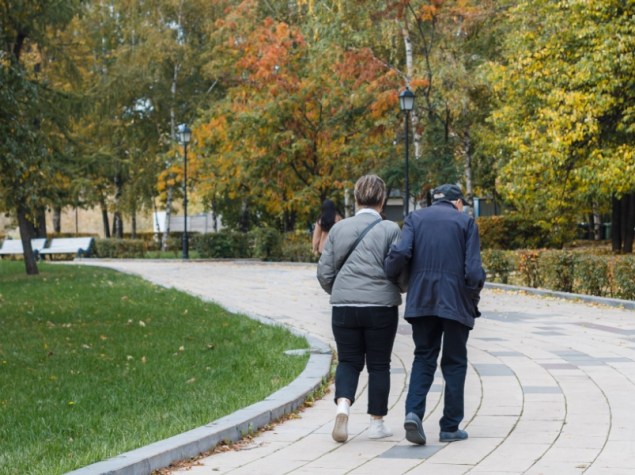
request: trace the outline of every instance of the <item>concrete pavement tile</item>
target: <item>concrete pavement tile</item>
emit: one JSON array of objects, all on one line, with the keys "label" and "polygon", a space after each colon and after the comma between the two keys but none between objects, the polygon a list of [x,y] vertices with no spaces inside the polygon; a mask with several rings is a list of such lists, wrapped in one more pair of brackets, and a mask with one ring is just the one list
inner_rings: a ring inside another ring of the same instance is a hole
[{"label": "concrete pavement tile", "polygon": [[522,388],[524,395],[533,394],[562,394],[561,388],[555,385],[551,386],[550,385],[544,386],[537,386],[523,385]]},{"label": "concrete pavement tile", "polygon": [[504,470],[510,472],[519,474],[530,468],[534,463],[540,459],[549,448],[550,444],[546,443],[536,444],[522,441],[510,442],[508,438],[497,449],[479,462],[473,470],[477,473],[489,473]]},{"label": "concrete pavement tile", "polygon": [[501,438],[470,438],[464,441],[448,443],[446,447],[435,454],[431,457],[430,461],[436,464],[449,464],[476,465],[496,448],[505,439]]},{"label": "concrete pavement tile", "polygon": [[429,458],[444,447],[442,444],[427,443],[426,445],[420,445],[412,444],[408,442],[404,442],[403,444],[397,445],[390,448],[383,452],[378,458],[383,458],[412,459],[421,460]]},{"label": "concrete pavement tile", "polygon": [[389,474],[393,475],[410,473],[410,474],[418,472],[417,466],[421,465],[423,460],[419,459],[399,458],[373,458],[362,465],[350,471],[347,475],[372,475]]},{"label": "concrete pavement tile", "polygon": [[633,470],[632,466],[629,468],[620,468],[609,465],[605,465],[594,463],[589,469],[585,471],[585,475],[608,475],[606,474],[615,475],[633,475]]},{"label": "concrete pavement tile", "polygon": [[466,428],[471,438],[490,437],[506,437],[513,429],[519,419],[517,416],[482,416],[479,414],[472,420]]},{"label": "concrete pavement tile", "polygon": [[544,402],[566,404],[566,399],[564,394],[555,392],[553,393],[542,393],[538,392],[534,393],[530,392],[523,392],[524,400],[524,405],[528,406],[538,402]]},{"label": "concrete pavement tile", "polygon": [[433,463],[428,460],[408,473],[413,475],[418,474],[450,475],[460,475],[470,473],[471,465],[457,464]]},{"label": "concrete pavement tile", "polygon": [[522,417],[508,438],[508,439],[518,441],[523,439],[527,443],[552,443],[561,434],[564,424],[564,420],[553,419],[551,420],[529,420]]},{"label": "concrete pavement tile", "polygon": [[560,463],[542,464],[538,464],[525,472],[523,475],[575,475],[583,473],[585,472],[586,464],[578,465],[571,463],[562,462]]},{"label": "concrete pavement tile", "polygon": [[[303,475],[315,475],[316,472],[327,475],[331,474],[334,475],[341,475],[342,473],[341,468],[320,467],[312,466],[307,467],[301,467],[293,470],[292,474]],[[282,473],[289,473],[287,472],[279,472]]]},{"label": "concrete pavement tile", "polygon": [[317,472],[320,467],[330,468],[336,468],[340,470],[340,473],[345,473],[360,466],[384,452],[389,444],[376,441],[365,440],[367,441],[356,441],[341,445],[335,450],[323,453],[318,457],[316,457],[303,466],[307,469],[313,469]]},{"label": "concrete pavement tile", "polygon": [[546,401],[526,401],[523,411],[523,419],[530,420],[565,420],[566,409],[565,402],[562,400]]},{"label": "concrete pavement tile", "polygon": [[242,467],[249,467],[253,470],[254,466],[257,466],[262,458],[274,453],[288,446],[287,442],[268,442],[264,443],[257,443],[249,447],[236,449],[228,448],[224,451],[220,451],[211,456],[198,461],[190,468],[173,471],[174,474],[224,473]]},{"label": "concrete pavement tile", "polygon": [[491,363],[487,364],[483,363],[473,364],[474,367],[481,377],[494,376],[513,376],[513,372],[511,370],[507,365],[501,364],[495,364]]},{"label": "concrete pavement tile", "polygon": [[495,400],[491,399],[484,399],[482,404],[478,411],[479,415],[488,416],[519,416],[523,411],[521,403],[512,405],[506,404],[501,404],[500,401]]},{"label": "concrete pavement tile", "polygon": [[541,459],[539,463],[565,462],[569,462],[577,464],[581,464],[590,465],[598,455],[602,447],[591,448],[562,446],[558,444],[559,438],[554,445],[549,449]]},{"label": "concrete pavement tile", "polygon": [[594,465],[608,466],[618,468],[629,468],[635,471],[635,439],[629,439],[631,440],[619,441],[609,440],[602,452],[594,463]]},{"label": "concrete pavement tile", "polygon": [[602,450],[607,442],[607,433],[603,436],[589,435],[577,432],[574,435],[566,433],[562,433],[554,446],[558,448],[575,448],[589,450],[589,451],[596,450]]}]

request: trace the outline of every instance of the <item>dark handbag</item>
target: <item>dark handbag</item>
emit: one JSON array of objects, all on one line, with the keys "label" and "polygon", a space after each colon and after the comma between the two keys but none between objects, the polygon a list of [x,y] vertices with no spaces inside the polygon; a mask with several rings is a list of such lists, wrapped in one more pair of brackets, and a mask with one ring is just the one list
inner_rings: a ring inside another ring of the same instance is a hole
[{"label": "dark handbag", "polygon": [[344,258],[340,267],[336,269],[336,276],[346,263],[348,259],[354,250],[361,241],[366,234],[377,224],[383,220],[378,219],[367,226],[364,230],[358,237],[349,250]]}]

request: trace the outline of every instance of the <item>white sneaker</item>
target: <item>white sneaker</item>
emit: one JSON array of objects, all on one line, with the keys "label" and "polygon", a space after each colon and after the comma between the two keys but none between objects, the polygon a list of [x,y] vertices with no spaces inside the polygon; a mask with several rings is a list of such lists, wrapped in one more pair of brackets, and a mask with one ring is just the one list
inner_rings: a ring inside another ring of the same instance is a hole
[{"label": "white sneaker", "polygon": [[394,434],[385,426],[383,419],[376,419],[371,417],[369,433],[368,437],[371,439],[379,439],[389,437]]},{"label": "white sneaker", "polygon": [[332,433],[332,438],[337,442],[345,442],[348,437],[347,426],[349,414],[349,402],[345,399],[341,399],[338,405],[335,423]]}]

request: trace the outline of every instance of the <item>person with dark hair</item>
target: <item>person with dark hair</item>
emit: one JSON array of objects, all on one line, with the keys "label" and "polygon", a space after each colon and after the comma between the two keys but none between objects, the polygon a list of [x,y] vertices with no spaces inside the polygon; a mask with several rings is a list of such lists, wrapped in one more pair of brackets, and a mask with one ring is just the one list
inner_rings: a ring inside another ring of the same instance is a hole
[{"label": "person with dark hair", "polygon": [[408,442],[425,445],[426,439],[422,424],[426,408],[426,398],[434,379],[439,352],[441,356],[440,365],[445,382],[443,415],[440,421],[439,442],[461,441],[468,438],[468,433],[458,427],[464,417],[464,389],[467,366],[467,340],[476,318],[481,315],[477,307],[485,280],[485,273],[482,267],[478,227],[473,218],[462,212],[466,203],[460,187],[454,184],[444,184],[433,190],[433,202],[431,206],[414,211],[406,217],[399,242],[392,246],[383,264],[387,278],[395,283],[405,267],[409,268],[409,283],[404,316],[412,328],[415,350],[406,402],[404,428]]},{"label": "person with dark hair", "polygon": [[337,405],[335,421],[332,436],[336,442],[345,442],[348,438],[349,407],[354,403],[361,371],[366,367],[368,372],[368,412],[370,419],[368,438],[379,439],[392,436],[392,432],[385,426],[383,418],[387,414],[390,385],[390,373],[391,355],[398,324],[398,307],[401,302],[400,287],[388,281],[384,274],[383,263],[390,246],[397,241],[400,231],[396,223],[382,219],[380,214],[386,199],[386,188],[382,179],[375,175],[367,175],[360,178],[355,185],[356,214],[335,224],[329,234],[317,267],[317,278],[322,288],[329,294],[332,307],[332,329],[336,344],[338,363],[335,376],[335,391],[334,400]]},{"label": "person with dark hair", "polygon": [[321,213],[315,224],[312,240],[312,248],[314,255],[319,256],[322,252],[330,230],[334,224],[342,219],[341,215],[338,212],[333,201],[327,199],[322,203]]}]

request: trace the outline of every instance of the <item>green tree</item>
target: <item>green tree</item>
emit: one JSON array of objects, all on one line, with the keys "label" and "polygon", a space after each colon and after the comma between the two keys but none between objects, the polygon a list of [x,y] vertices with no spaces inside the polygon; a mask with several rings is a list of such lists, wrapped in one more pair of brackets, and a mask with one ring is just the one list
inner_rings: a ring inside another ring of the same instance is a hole
[{"label": "green tree", "polygon": [[[543,1],[521,2],[509,12],[513,34],[506,36],[503,61],[492,65],[491,79],[499,99],[498,106],[491,119],[502,159],[498,180],[499,189],[518,209],[551,231],[557,244],[562,244],[571,239],[575,221],[581,214],[591,212],[590,203],[608,204],[611,197],[629,196],[635,189],[634,159],[635,105],[633,72],[634,66],[635,27],[631,19],[635,13],[635,3],[622,1],[558,2]],[[632,229],[630,239],[632,250]]]},{"label": "green tree", "polygon": [[64,27],[72,18],[79,6],[79,1],[53,1],[45,0],[25,2],[4,1],[0,1],[0,33],[1,37],[0,64],[0,161],[0,200],[4,209],[13,211],[18,221],[25,257],[24,261],[27,274],[38,274],[38,269],[29,240],[35,235],[33,225],[38,215],[50,201],[55,179],[68,173],[61,165],[66,154],[68,122],[73,112],[71,97],[64,91],[56,88],[46,80],[41,71],[48,61],[64,62],[66,58],[54,33],[55,29]]}]

